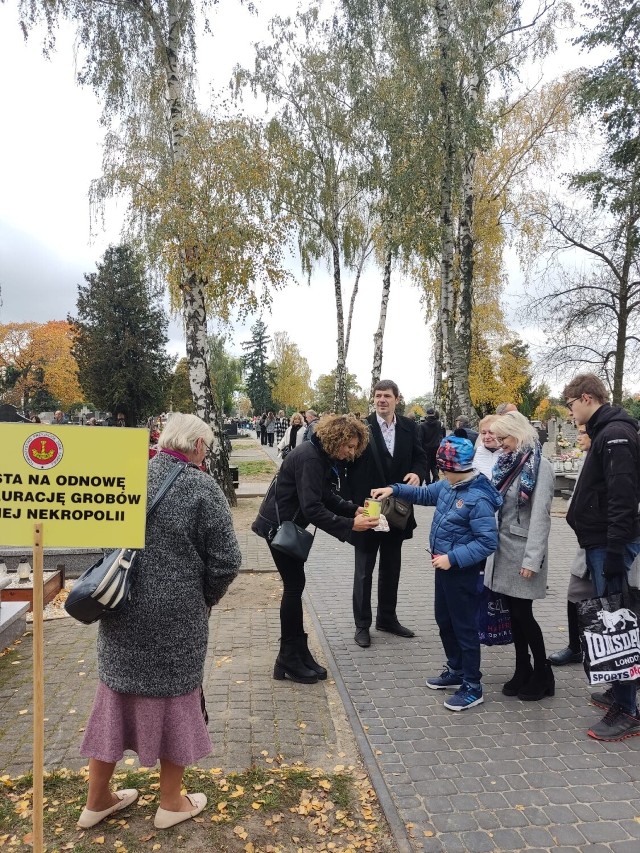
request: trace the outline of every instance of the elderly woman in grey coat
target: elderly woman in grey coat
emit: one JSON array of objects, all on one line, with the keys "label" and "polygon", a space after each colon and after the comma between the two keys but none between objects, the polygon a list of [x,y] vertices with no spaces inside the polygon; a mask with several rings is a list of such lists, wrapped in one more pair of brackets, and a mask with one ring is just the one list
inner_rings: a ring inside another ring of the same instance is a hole
[{"label": "elderly woman in grey coat", "polygon": [[[537,432],[522,414],[511,412],[492,422],[491,430],[500,443],[502,451],[493,469],[493,482],[505,499],[499,514],[499,542],[492,564],[485,573],[485,585],[502,596],[510,610],[516,661],[514,676],[503,686],[502,694],[532,701],[555,695],[554,673],[547,661],[543,633],[533,614],[533,600],[545,597],[547,581],[547,551],[551,520],[550,509],[554,491],[554,475],[550,463],[542,457]],[[533,656],[533,668],[529,653]]]},{"label": "elderly woman in grey coat", "polygon": [[98,629],[98,688],[80,753],[89,759],[89,784],[87,804],[78,821],[81,828],[89,828],[134,802],[139,793],[134,789],[111,792],[110,783],[117,762],[127,749],[137,752],[141,765],[152,766],[160,760],[160,801],[154,822],[157,829],[169,828],[200,813],[207,803],[204,793],[181,794],[184,769],[212,751],[206,724],[202,688],[210,608],[219,602],[237,573],[242,560],[225,496],[211,476],[200,469],[213,438],[212,429],[195,415],[172,414],[158,440],[158,453],[149,463],[148,494],[151,499],[177,464],[185,466],[147,524],[144,550],[138,555],[130,600],[122,612],[103,618]]}]

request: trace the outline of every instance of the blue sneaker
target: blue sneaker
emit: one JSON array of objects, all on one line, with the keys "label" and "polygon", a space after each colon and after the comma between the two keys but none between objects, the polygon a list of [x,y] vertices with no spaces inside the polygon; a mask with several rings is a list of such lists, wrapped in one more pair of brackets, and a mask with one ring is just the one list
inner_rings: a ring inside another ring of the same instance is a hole
[{"label": "blue sneaker", "polygon": [[444,702],[444,706],[450,710],[455,711],[462,711],[480,704],[484,702],[483,695],[482,686],[473,687],[467,683],[463,683],[461,687],[449,698]]},{"label": "blue sneaker", "polygon": [[445,667],[442,673],[437,677],[426,679],[426,686],[431,689],[438,690],[461,686],[463,683],[463,679],[461,674],[457,674],[453,672],[447,667]]}]

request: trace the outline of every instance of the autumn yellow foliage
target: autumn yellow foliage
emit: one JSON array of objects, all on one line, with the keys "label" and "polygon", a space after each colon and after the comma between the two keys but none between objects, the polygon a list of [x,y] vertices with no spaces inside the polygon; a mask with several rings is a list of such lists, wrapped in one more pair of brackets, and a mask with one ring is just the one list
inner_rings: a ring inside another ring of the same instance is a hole
[{"label": "autumn yellow foliage", "polygon": [[40,391],[44,391],[59,402],[63,410],[83,399],[83,393],[78,381],[78,371],[77,364],[72,354],[73,338],[70,324],[66,321],[53,320],[42,324],[32,322],[0,324],[0,369],[4,375],[7,370],[18,371],[19,375],[13,386],[5,389],[2,395],[4,401],[28,409],[30,400]]}]

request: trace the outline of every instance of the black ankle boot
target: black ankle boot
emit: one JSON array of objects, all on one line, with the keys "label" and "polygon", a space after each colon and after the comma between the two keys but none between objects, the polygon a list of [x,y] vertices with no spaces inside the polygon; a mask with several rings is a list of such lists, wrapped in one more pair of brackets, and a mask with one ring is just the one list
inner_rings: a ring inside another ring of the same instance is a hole
[{"label": "black ankle boot", "polygon": [[528,654],[526,660],[516,661],[516,668],[513,677],[503,685],[502,692],[504,696],[517,696],[520,691],[531,678],[533,674],[533,669]]},{"label": "black ankle boot", "polygon": [[273,677],[277,680],[283,680],[287,677],[296,682],[300,683],[309,684],[316,683],[318,679],[317,673],[312,669],[305,665],[301,657],[300,644],[300,638],[296,637],[288,640],[281,640],[279,653],[275,663]]},{"label": "black ankle boot", "polygon": [[543,668],[535,668],[533,674],[530,679],[521,689],[517,694],[519,699],[526,701],[538,701],[542,699],[546,696],[553,697],[555,692],[555,680],[553,670],[547,662]]},{"label": "black ankle boot", "polygon": [[327,670],[314,659],[308,647],[308,638],[306,633],[301,636],[299,641],[300,655],[302,661],[304,665],[316,673],[318,680],[325,680],[327,677]]}]

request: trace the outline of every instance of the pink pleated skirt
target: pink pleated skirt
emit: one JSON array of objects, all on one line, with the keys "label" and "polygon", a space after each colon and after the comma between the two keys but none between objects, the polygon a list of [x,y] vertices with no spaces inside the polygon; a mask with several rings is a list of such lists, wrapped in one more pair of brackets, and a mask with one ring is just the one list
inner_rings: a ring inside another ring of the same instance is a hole
[{"label": "pink pleated skirt", "polygon": [[85,732],[81,748],[81,756],[107,762],[116,762],[122,759],[125,751],[130,750],[137,753],[141,766],[153,767],[160,758],[180,766],[192,765],[211,752],[211,743],[201,708],[201,692],[199,687],[188,694],[176,697],[160,698],[117,693],[99,681],[91,714]]}]

